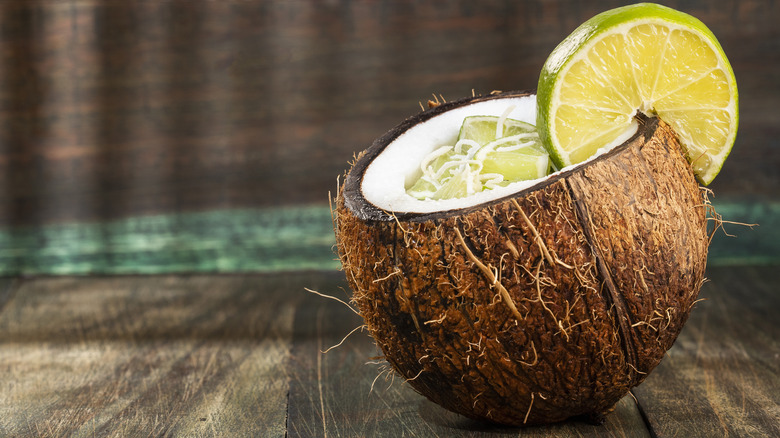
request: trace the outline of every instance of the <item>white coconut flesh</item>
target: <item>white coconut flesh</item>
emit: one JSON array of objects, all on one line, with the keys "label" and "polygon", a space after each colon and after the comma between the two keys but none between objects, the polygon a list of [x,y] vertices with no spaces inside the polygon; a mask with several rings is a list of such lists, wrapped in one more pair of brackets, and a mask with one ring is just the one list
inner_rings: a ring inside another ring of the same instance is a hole
[{"label": "white coconut flesh", "polygon": [[628,140],[637,132],[638,124],[635,120],[614,140],[600,149],[588,160],[557,171],[539,179],[519,181],[477,192],[467,197],[436,200],[420,200],[408,194],[407,189],[419,176],[421,163],[435,151],[445,146],[455,144],[464,118],[471,116],[486,116],[505,117],[532,124],[536,123],[536,95],[496,99],[469,103],[444,112],[414,126],[397,136],[366,168],[361,183],[361,192],[366,201],[383,210],[402,213],[429,213],[466,208],[494,201],[531,187],[574,167],[582,166]]}]

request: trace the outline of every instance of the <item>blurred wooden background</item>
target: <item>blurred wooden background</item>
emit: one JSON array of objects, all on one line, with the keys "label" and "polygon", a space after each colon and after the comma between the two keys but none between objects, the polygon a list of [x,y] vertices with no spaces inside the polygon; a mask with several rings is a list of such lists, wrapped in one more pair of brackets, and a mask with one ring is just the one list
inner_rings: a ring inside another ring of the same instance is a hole
[{"label": "blurred wooden background", "polygon": [[[323,210],[350,158],[381,134],[415,112],[433,93],[451,99],[489,91],[535,89],[540,68],[550,51],[580,23],[599,12],[630,2],[557,0],[515,1],[246,1],[3,1],[0,5],[0,230],[6,234],[5,273],[25,270],[8,267],[8,262],[52,243],[39,232],[55,226],[102,224],[159,216],[181,218],[165,222],[162,233],[168,236],[193,213],[228,212],[222,216],[211,216],[204,230],[231,220],[230,212],[316,207],[325,234],[330,224]],[[719,201],[746,203],[765,219],[775,222],[780,191],[780,25],[780,5],[774,1],[671,1],[663,3],[699,17],[719,39],[733,65],[740,89],[740,129],[736,145],[720,176],[711,185]],[[236,226],[251,229],[251,218]],[[228,239],[240,239],[240,230]]]}]

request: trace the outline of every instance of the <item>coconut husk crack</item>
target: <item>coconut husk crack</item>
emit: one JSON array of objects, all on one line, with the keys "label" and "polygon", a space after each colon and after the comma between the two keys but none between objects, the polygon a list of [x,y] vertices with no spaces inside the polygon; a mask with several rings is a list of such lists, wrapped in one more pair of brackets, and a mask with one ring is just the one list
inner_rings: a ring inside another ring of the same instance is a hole
[{"label": "coconut husk crack", "polygon": [[591,221],[587,206],[583,201],[583,187],[578,178],[572,178],[568,183],[568,187],[574,200],[574,204],[580,221],[598,270],[603,280],[602,292],[605,300],[610,307],[614,307],[618,316],[617,321],[618,336],[620,337],[627,363],[631,370],[636,371],[636,348],[633,344],[630,334],[631,323],[627,318],[628,313],[620,291],[616,287],[612,275],[601,254],[599,245],[596,243],[597,237],[593,231],[595,227]]}]

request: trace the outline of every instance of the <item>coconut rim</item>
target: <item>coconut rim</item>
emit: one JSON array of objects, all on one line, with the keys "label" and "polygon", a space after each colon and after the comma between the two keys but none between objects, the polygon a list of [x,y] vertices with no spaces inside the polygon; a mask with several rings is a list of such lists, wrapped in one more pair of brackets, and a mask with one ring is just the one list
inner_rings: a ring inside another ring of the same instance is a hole
[{"label": "coconut rim", "polygon": [[363,181],[366,170],[380,154],[398,138],[412,128],[428,121],[451,110],[477,103],[495,100],[527,97],[535,95],[535,90],[496,92],[487,95],[473,96],[443,103],[410,117],[378,138],[364,151],[360,154],[347,174],[344,182],[342,196],[346,207],[361,220],[381,222],[396,221],[422,222],[466,214],[519,197],[544,188],[575,173],[580,172],[599,161],[607,159],[627,149],[640,138],[647,142],[657,128],[658,118],[650,118],[640,113],[635,116],[638,124],[635,132],[623,142],[609,147],[583,162],[568,166],[519,189],[503,196],[498,196],[480,203],[459,208],[438,210],[429,212],[394,211],[380,207],[369,201],[363,194]]}]

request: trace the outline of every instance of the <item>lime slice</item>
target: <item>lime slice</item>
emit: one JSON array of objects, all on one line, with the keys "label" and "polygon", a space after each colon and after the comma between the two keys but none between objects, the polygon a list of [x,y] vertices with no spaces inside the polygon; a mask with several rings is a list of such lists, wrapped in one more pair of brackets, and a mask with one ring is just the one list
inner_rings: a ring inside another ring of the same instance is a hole
[{"label": "lime slice", "polygon": [[704,24],[692,16],[660,5],[644,3],[614,9],[597,15],[580,26],[555,49],[547,60],[540,75],[537,99],[537,124],[541,138],[555,165],[561,168],[584,160],[628,131],[638,111],[648,116],[657,116],[670,125],[678,136],[699,182],[707,186],[718,174],[734,143],[738,122],[738,92],[732,69],[718,41]]},{"label": "lime slice", "polygon": [[422,175],[406,190],[408,194],[419,199],[450,199],[468,196],[484,190],[506,185],[512,182],[539,178],[548,174],[550,169],[549,155],[542,145],[535,127],[530,124],[501,116],[471,116],[465,118],[460,129],[458,141],[454,146],[443,146],[428,154],[421,164]]}]

